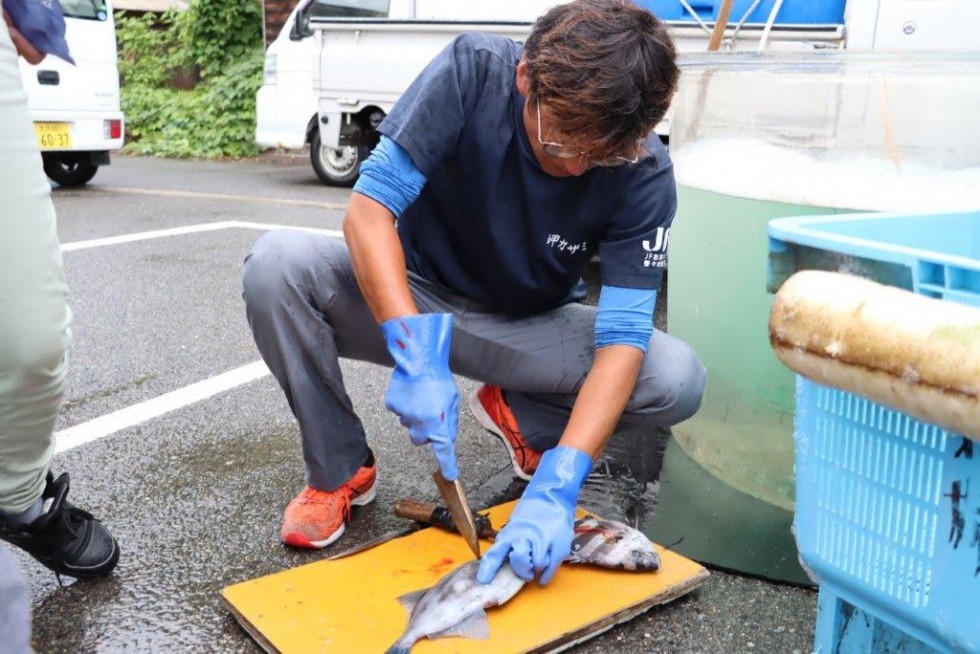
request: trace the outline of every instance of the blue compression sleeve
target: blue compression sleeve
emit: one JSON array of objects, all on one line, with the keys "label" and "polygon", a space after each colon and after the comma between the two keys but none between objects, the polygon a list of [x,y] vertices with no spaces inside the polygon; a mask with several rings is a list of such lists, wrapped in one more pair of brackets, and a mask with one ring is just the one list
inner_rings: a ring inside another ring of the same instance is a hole
[{"label": "blue compression sleeve", "polygon": [[382,204],[392,212],[396,218],[400,217],[404,210],[417,199],[427,180],[404,149],[388,137],[382,136],[379,143],[361,166],[358,180],[353,190],[369,197]]},{"label": "blue compression sleeve", "polygon": [[634,289],[602,285],[595,324],[596,349],[613,344],[631,345],[645,352],[653,332],[653,316],[657,293],[648,289]]}]

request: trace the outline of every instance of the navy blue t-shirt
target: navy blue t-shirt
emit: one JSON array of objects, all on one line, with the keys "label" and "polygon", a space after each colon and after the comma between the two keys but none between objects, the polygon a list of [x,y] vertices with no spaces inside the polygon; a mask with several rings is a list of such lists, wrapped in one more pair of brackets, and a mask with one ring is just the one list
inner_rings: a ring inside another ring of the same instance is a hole
[{"label": "navy blue t-shirt", "polygon": [[409,271],[504,313],[524,315],[548,309],[571,299],[586,264],[598,253],[601,258],[601,281],[603,285],[654,290],[660,287],[670,227],[676,208],[676,193],[671,162],[658,137],[652,133],[645,143],[646,154],[636,163],[613,168],[594,168],[579,177],[558,178],[546,174],[535,159],[522,118],[524,99],[516,87],[516,70],[523,46],[503,37],[472,33],[460,35],[434,58],[393,107],[378,130],[404,148],[428,180],[417,200],[399,217],[398,228]]}]

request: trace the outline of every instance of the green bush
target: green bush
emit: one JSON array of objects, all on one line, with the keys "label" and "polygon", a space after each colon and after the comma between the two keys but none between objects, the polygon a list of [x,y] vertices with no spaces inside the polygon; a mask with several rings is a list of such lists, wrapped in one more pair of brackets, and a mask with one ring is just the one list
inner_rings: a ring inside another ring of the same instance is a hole
[{"label": "green bush", "polygon": [[179,15],[175,10],[170,10],[158,17],[150,13],[135,17],[124,17],[117,13],[117,42],[119,53],[118,60],[120,76],[123,86],[135,86],[157,88],[163,88],[170,82],[176,70],[183,67],[188,60],[182,49],[178,47],[180,27],[176,22]]},{"label": "green bush", "polygon": [[227,0],[193,0],[186,12],[169,11],[157,16],[125,17],[117,14],[117,33],[121,82],[121,101],[127,124],[126,152],[176,157],[242,157],[256,155],[260,149],[254,142],[255,95],[262,81],[263,51],[260,4],[258,0],[231,2]]},{"label": "green bush", "polygon": [[219,77],[228,65],[243,61],[253,55],[256,48],[261,49],[263,44],[262,25],[262,4],[257,0],[248,0],[244,2],[230,2],[226,0],[193,0],[190,10],[182,16],[182,27],[186,32],[187,57],[201,69],[202,78]]}]

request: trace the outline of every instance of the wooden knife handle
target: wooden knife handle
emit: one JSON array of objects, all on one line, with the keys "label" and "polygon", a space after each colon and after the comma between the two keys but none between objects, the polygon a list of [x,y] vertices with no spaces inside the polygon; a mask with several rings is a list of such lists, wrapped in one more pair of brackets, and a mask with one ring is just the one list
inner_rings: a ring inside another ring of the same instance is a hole
[{"label": "wooden knife handle", "polygon": [[433,514],[438,507],[435,503],[419,501],[411,499],[399,499],[395,506],[394,513],[398,516],[409,519],[428,524],[432,524],[433,520]]},{"label": "wooden knife handle", "polygon": [[[447,509],[434,503],[404,498],[396,502],[394,513],[398,516],[458,533],[451,515]],[[477,529],[478,537],[493,540],[497,533],[493,528],[488,517],[477,513],[474,517]]]}]

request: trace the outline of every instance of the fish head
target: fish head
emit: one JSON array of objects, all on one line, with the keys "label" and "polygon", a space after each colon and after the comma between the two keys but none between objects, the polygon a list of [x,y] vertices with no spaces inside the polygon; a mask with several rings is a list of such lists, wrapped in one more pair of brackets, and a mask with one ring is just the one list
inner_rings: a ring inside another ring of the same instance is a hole
[{"label": "fish head", "polygon": [[575,537],[572,544],[569,560],[573,562],[595,565],[602,567],[635,571],[654,571],[660,568],[660,558],[653,544],[641,531],[619,522],[599,519],[589,516],[575,521]]},{"label": "fish head", "polygon": [[661,564],[661,560],[657,551],[651,547],[635,547],[629,551],[625,559],[628,569],[640,571],[654,571],[659,569]]}]

